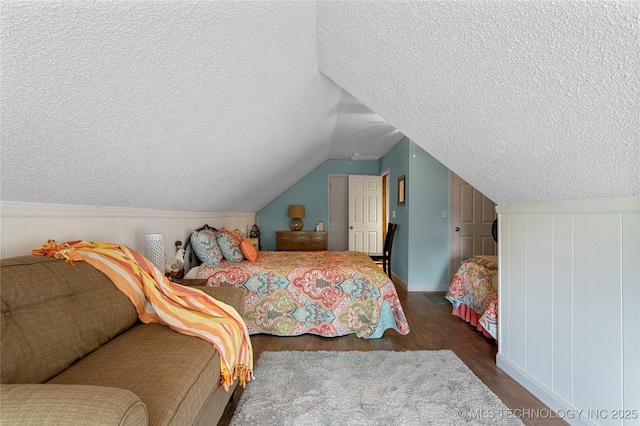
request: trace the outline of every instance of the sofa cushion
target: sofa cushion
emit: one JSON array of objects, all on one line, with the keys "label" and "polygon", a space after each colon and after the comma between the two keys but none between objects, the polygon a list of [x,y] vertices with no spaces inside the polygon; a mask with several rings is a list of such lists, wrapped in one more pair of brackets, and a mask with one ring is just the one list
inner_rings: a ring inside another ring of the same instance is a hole
[{"label": "sofa cushion", "polygon": [[38,256],[23,256],[1,260],[1,277],[0,296],[1,306],[0,325],[2,337],[2,352],[0,374],[2,383],[41,383],[55,376],[70,366],[76,360],[88,354],[117,335],[133,326],[138,321],[135,308],[126,295],[119,291],[108,277],[87,263],[77,261],[74,267],[60,259]]},{"label": "sofa cushion", "polygon": [[94,424],[127,426],[148,425],[148,419],[146,406],[138,397],[129,391],[115,388],[83,385],[70,386],[66,385],[32,384],[1,384],[0,389],[0,405],[2,409],[2,425],[57,425],[78,426]]},{"label": "sofa cushion", "polygon": [[198,286],[193,287],[202,291],[203,291],[214,298],[231,306],[243,317],[245,310],[245,295],[242,289],[234,287],[220,287]]},{"label": "sofa cushion", "polygon": [[[114,387],[126,389],[137,395],[147,406],[150,424],[159,425],[182,425],[194,423],[205,403],[214,391],[219,390],[220,376],[220,358],[213,345],[199,338],[178,333],[163,325],[157,324],[139,324],[96,350],[48,382],[52,384],[85,384]],[[226,401],[231,396],[229,391]]]}]

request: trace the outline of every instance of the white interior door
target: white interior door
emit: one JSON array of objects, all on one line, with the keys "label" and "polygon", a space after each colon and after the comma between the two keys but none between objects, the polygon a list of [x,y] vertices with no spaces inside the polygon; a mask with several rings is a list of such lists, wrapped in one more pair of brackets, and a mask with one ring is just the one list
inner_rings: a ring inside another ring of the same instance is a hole
[{"label": "white interior door", "polygon": [[476,255],[495,255],[497,251],[497,246],[492,236],[491,227],[496,216],[495,203],[454,173],[452,173],[451,212],[451,271],[452,275],[456,273],[460,266],[462,259]]},{"label": "white interior door", "polygon": [[348,250],[348,230],[349,224],[348,201],[348,175],[331,175],[329,178],[329,213],[328,236],[328,249],[331,251],[344,251]]},{"label": "white interior door", "polygon": [[362,175],[348,175],[349,193],[349,250],[356,251],[361,251],[367,253],[381,253],[383,248],[382,237],[382,176]]}]

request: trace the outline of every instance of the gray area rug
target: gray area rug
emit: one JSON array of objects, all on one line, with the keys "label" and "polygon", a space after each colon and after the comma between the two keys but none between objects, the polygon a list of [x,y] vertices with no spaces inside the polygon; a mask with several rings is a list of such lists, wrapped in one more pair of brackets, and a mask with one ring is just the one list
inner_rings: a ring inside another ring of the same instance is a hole
[{"label": "gray area rug", "polygon": [[520,421],[512,416],[508,409],[471,371],[451,350],[398,352],[384,351],[360,352],[263,352],[257,361],[254,369],[255,377],[244,389],[230,425],[468,425],[523,425]]}]

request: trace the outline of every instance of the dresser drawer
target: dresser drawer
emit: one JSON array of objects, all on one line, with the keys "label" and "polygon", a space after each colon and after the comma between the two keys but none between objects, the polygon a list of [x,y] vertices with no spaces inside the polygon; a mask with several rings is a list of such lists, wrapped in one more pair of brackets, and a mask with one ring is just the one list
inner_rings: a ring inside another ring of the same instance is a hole
[{"label": "dresser drawer", "polygon": [[328,249],[326,232],[306,231],[276,231],[276,250],[281,251],[325,251]]},{"label": "dresser drawer", "polygon": [[300,250],[307,251],[325,251],[326,249],[326,245],[322,242],[306,242],[300,244]]},{"label": "dresser drawer", "polygon": [[277,232],[276,234],[276,238],[277,242],[292,242],[296,241],[296,236],[291,233],[282,231],[284,232]]},{"label": "dresser drawer", "polygon": [[281,251],[295,251],[300,250],[300,248],[301,244],[297,242],[290,242],[284,241],[282,242],[277,242],[277,245],[276,250]]}]

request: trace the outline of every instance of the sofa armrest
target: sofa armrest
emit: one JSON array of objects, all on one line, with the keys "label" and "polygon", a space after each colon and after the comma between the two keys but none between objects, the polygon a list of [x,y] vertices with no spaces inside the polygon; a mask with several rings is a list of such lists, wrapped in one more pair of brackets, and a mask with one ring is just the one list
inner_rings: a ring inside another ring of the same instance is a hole
[{"label": "sofa armrest", "polygon": [[81,385],[34,384],[1,384],[0,389],[0,405],[2,409],[2,425],[9,425],[118,425],[148,425],[148,417],[146,405],[133,393],[127,390],[109,387]]},{"label": "sofa armrest", "polygon": [[245,300],[244,290],[232,287],[220,287],[198,286],[192,287],[199,289],[218,300],[219,300],[235,308],[240,315],[244,316]]}]

